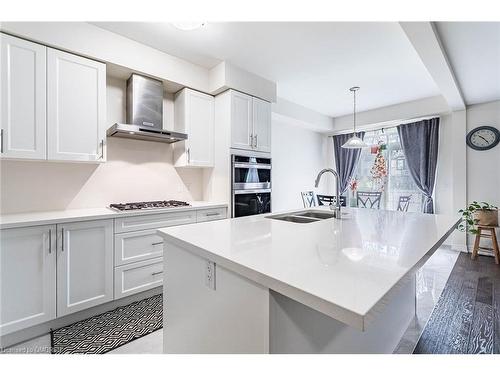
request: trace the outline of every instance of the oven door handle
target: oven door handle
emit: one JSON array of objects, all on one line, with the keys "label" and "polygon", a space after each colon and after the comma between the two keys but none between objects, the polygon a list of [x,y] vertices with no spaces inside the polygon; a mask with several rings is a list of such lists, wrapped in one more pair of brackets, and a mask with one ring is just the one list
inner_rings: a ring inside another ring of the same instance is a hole
[{"label": "oven door handle", "polygon": [[235,168],[239,168],[258,169],[271,169],[271,165],[263,164],[242,163],[241,163],[234,163],[233,166]]},{"label": "oven door handle", "polygon": [[271,189],[254,189],[250,190],[235,190],[232,192],[236,195],[244,194],[261,193],[271,193]]}]

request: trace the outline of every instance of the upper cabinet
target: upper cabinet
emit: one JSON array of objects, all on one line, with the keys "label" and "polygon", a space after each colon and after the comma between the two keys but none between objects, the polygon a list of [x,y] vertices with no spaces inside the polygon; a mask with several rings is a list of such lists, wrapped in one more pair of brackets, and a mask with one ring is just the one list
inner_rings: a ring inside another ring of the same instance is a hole
[{"label": "upper cabinet", "polygon": [[105,161],[106,99],[106,69],[105,64],[20,39],[1,33],[1,40],[1,143],[0,154],[1,158],[71,161],[100,162]]},{"label": "upper cabinet", "polygon": [[46,47],[41,45],[0,33],[1,43],[0,64],[1,74],[0,79],[2,83],[0,96],[1,106],[0,154],[2,158],[39,159],[46,159]]},{"label": "upper cabinet", "polygon": [[47,84],[48,160],[95,161],[105,160],[104,152],[106,113],[106,71],[105,64],[60,51],[48,48],[47,55]]},{"label": "upper cabinet", "polygon": [[253,122],[253,133],[254,149],[258,151],[267,152],[271,152],[271,103],[254,97],[252,100]]},{"label": "upper cabinet", "polygon": [[265,152],[271,152],[271,103],[265,101],[230,89],[229,95],[230,105],[231,148]]},{"label": "upper cabinet", "polygon": [[253,150],[253,121],[252,98],[251,96],[235,91],[231,91],[231,147],[235,148]]},{"label": "upper cabinet", "polygon": [[175,95],[174,116],[175,130],[184,133],[188,134],[188,139],[183,142],[174,143],[174,158],[176,167],[214,167],[214,97],[186,88]]}]

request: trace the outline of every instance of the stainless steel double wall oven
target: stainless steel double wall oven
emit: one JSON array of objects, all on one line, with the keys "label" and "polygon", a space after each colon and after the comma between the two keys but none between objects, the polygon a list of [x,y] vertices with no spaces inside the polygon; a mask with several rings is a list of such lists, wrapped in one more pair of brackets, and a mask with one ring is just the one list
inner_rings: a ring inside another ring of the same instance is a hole
[{"label": "stainless steel double wall oven", "polygon": [[256,153],[234,150],[232,154],[232,217],[240,217],[271,212],[271,159],[270,154],[264,153]]}]

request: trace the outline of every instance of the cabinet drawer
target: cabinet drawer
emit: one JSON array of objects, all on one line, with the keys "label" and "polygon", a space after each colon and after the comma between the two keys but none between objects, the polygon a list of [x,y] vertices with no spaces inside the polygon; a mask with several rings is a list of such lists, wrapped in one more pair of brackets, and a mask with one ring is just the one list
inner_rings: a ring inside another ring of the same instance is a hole
[{"label": "cabinet drawer", "polygon": [[145,215],[125,217],[115,219],[115,233],[119,233],[131,231],[159,228],[196,222],[196,211],[190,210],[191,211]]},{"label": "cabinet drawer", "polygon": [[116,266],[122,265],[153,258],[161,257],[163,254],[163,239],[156,234],[156,229],[152,229],[150,230],[138,231],[116,234],[114,243],[115,265]]},{"label": "cabinet drawer", "polygon": [[216,208],[210,209],[198,210],[197,213],[196,221],[199,222],[203,222],[215,220],[225,219],[227,216],[226,212],[226,208],[222,207],[224,208]]},{"label": "cabinet drawer", "polygon": [[114,281],[115,289],[114,298],[117,299],[163,285],[163,258],[156,258],[153,259],[121,266],[115,268]]}]

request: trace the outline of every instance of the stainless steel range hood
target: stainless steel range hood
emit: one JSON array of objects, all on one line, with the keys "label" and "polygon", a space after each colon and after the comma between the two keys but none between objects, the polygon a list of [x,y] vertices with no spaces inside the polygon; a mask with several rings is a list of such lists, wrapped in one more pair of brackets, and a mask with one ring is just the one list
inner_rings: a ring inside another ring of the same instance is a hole
[{"label": "stainless steel range hood", "polygon": [[187,138],[187,135],[183,133],[179,133],[170,131],[143,127],[135,125],[125,124],[121,124],[117,123],[107,130],[107,136],[111,136],[137,139],[141,140],[161,142],[168,143],[172,143],[188,139]]},{"label": "stainless steel range hood", "polygon": [[127,81],[126,115],[127,119],[127,124],[116,123],[107,130],[107,136],[112,137],[112,136],[167,143],[173,143],[187,139],[187,134],[170,131],[163,129],[163,82],[136,74],[132,74]]}]

